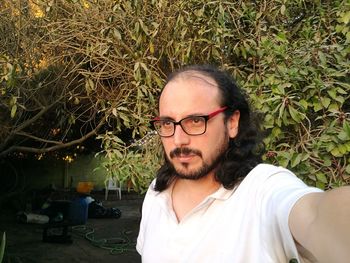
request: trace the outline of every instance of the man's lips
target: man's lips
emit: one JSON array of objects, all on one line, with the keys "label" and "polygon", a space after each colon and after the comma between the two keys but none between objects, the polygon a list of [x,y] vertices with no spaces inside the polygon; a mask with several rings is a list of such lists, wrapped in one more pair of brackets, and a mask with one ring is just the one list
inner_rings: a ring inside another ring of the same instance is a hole
[{"label": "man's lips", "polygon": [[193,158],[197,156],[198,155],[192,154],[188,154],[184,155],[178,155],[173,158],[175,158],[179,160],[181,162],[188,162],[193,159]]}]

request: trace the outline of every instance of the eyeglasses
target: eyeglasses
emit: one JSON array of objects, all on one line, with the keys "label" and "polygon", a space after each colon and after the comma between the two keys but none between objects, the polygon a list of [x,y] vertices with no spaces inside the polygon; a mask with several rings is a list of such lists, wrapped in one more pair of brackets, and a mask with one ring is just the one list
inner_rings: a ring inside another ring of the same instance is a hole
[{"label": "eyeglasses", "polygon": [[220,113],[225,111],[229,107],[225,106],[207,115],[201,115],[189,116],[184,118],[177,122],[170,119],[160,119],[160,117],[155,118],[150,122],[154,127],[158,134],[162,137],[170,137],[174,135],[175,131],[176,125],[180,125],[184,132],[189,135],[201,135],[206,132],[207,124],[208,120],[212,118]]}]

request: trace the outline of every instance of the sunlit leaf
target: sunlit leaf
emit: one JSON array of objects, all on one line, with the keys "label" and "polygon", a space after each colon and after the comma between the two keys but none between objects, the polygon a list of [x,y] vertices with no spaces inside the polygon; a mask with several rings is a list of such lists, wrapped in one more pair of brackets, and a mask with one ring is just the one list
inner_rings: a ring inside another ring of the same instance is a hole
[{"label": "sunlit leaf", "polygon": [[116,108],[114,108],[112,109],[112,113],[116,118],[117,116],[117,112]]},{"label": "sunlit leaf", "polygon": [[121,40],[122,38],[121,34],[119,30],[115,28],[113,28],[113,34],[116,39]]},{"label": "sunlit leaf", "polygon": [[328,184],[327,176],[326,178],[325,174],[321,173],[316,173],[316,176],[317,180],[321,182],[326,184],[327,182]]},{"label": "sunlit leaf", "polygon": [[11,115],[10,113],[11,118],[14,118],[17,111],[17,106],[18,105],[14,104],[11,109]]},{"label": "sunlit leaf", "polygon": [[328,108],[329,104],[330,106],[331,100],[327,97],[323,97],[321,98],[321,102],[323,106],[323,107]]},{"label": "sunlit leaf", "polygon": [[344,155],[340,152],[340,151],[338,147],[335,148],[331,150],[331,154],[336,157],[340,157]]},{"label": "sunlit leaf", "polygon": [[285,15],[286,7],[284,4],[281,6],[280,13],[283,15]]}]

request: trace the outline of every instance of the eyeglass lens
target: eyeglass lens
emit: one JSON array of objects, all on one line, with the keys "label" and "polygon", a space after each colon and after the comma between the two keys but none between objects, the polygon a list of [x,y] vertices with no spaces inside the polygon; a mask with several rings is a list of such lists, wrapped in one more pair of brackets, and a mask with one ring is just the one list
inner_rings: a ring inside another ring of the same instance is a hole
[{"label": "eyeglass lens", "polygon": [[[199,135],[204,133],[206,128],[206,120],[204,117],[198,116],[193,116],[182,119],[179,123],[184,131],[189,135]],[[160,120],[153,123],[159,135],[164,136],[171,136],[174,134],[175,130],[175,122],[168,120]]]}]

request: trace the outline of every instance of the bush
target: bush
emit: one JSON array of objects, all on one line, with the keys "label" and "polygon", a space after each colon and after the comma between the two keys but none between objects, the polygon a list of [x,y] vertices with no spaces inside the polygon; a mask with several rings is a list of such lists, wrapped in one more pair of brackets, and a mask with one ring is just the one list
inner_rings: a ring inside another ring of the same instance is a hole
[{"label": "bush", "polygon": [[[134,139],[140,139],[150,132],[148,121],[156,115],[157,97],[162,88],[166,74],[186,64],[208,63],[217,65],[230,71],[247,92],[255,109],[265,115],[264,128],[268,135],[265,141],[267,148],[266,161],[288,167],[309,184],[325,189],[347,184],[350,177],[350,148],[349,79],[350,5],[348,1],[284,0],[262,1],[244,1],[152,0],[116,1],[76,0],[66,1],[39,1],[36,6],[41,12],[40,29],[45,37],[39,38],[42,49],[48,54],[46,65],[64,63],[67,74],[79,83],[79,93],[72,94],[69,100],[94,111],[89,117],[89,122],[97,115],[108,125],[108,131],[100,132],[106,156],[110,160],[102,165],[108,169],[109,176],[116,176],[123,181],[132,181],[137,190],[144,191],[152,178],[162,156],[158,147],[147,150],[129,151],[132,147],[121,140],[123,131],[128,130]],[[14,109],[16,101],[6,103]]]},{"label": "bush", "polygon": [[264,128],[268,135],[265,141],[267,149],[265,161],[290,168],[307,183],[325,189],[347,184],[350,177],[350,160],[348,156],[350,151],[349,96],[350,87],[349,80],[350,4],[345,1],[270,1],[268,5],[265,1],[257,2],[241,1],[227,2],[215,1],[204,4],[196,1],[176,1],[171,5],[163,1],[152,1],[158,8],[162,3],[168,7],[168,11],[162,9],[163,14],[156,8],[143,24],[151,27],[153,22],[162,17],[162,23],[157,22],[157,30],[151,36],[137,39],[152,43],[152,49],[157,50],[155,55],[161,64],[156,64],[164,68],[163,63],[171,69],[187,64],[200,63],[214,63],[230,71],[249,94],[253,107],[265,115]]}]

